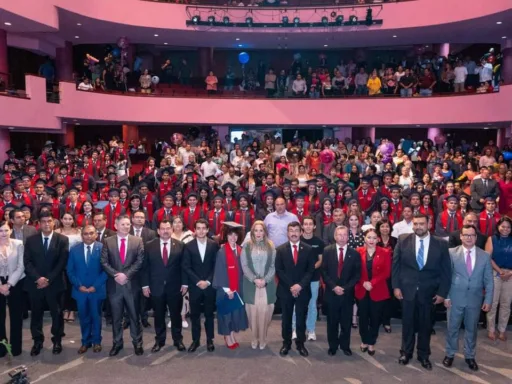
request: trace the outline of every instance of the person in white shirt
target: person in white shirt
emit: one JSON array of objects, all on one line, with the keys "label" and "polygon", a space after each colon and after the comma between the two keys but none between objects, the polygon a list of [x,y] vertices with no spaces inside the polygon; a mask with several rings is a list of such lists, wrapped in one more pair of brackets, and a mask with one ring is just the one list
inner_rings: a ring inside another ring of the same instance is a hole
[{"label": "person in white shirt", "polygon": [[305,81],[300,74],[297,74],[297,78],[293,81],[292,88],[294,96],[299,97],[304,97],[306,94],[307,90],[307,86]]},{"label": "person in white shirt", "polygon": [[219,171],[218,167],[216,163],[212,162],[212,159],[211,154],[207,154],[206,157],[206,161],[201,164],[200,169],[204,179],[206,180],[209,176],[215,176],[217,175]]},{"label": "person in white shirt", "polygon": [[80,84],[79,83],[78,89],[84,91],[91,91],[93,90],[93,86],[92,85],[87,77],[86,76]]},{"label": "person in white shirt", "polygon": [[402,212],[403,220],[398,222],[393,225],[393,230],[391,236],[397,238],[402,234],[413,233],[413,212],[412,207],[408,206],[404,206]]},{"label": "person in white shirt", "polygon": [[468,74],[468,70],[467,69],[463,64],[461,60],[458,60],[456,66],[454,70],[455,77],[454,84],[454,89],[455,93],[464,92],[465,88],[464,87]]}]

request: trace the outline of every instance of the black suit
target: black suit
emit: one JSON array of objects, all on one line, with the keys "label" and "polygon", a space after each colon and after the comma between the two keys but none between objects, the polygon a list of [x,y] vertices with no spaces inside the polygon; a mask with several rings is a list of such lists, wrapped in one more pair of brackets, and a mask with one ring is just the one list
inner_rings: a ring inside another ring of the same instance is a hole
[{"label": "black suit", "polygon": [[[107,285],[107,293],[110,303],[112,311],[114,346],[123,346],[123,336],[122,321],[125,309],[130,319],[130,332],[134,346],[142,346],[142,333],[139,310],[140,310],[140,294],[141,290],[139,278],[139,272],[142,268],[144,257],[144,251],[142,240],[134,236],[127,235],[125,262],[121,261],[119,250],[118,236],[113,236],[105,240],[102,250],[101,263],[108,276]],[[128,279],[127,283],[123,285],[117,283],[114,278],[117,273],[124,273]]]},{"label": "black suit", "polygon": [[[52,318],[52,325],[51,330],[53,343],[60,343],[64,333],[64,325],[62,311],[62,296],[65,290],[65,277],[64,272],[69,254],[69,241],[66,236],[53,232],[46,252],[43,246],[44,242],[42,233],[38,233],[26,239],[24,253],[24,261],[26,277],[25,282],[25,290],[28,291],[31,304],[31,331],[34,342],[44,342],[43,323],[44,307],[45,299],[50,310]],[[36,282],[41,277],[46,277],[49,281],[49,285],[43,289],[38,289]]]},{"label": "black suit", "polygon": [[425,264],[420,271],[417,263],[416,234],[405,234],[400,236],[394,250],[392,273],[392,287],[400,289],[403,295],[402,306],[402,344],[401,353],[409,358],[413,356],[415,341],[415,330],[418,334],[417,350],[418,358],[428,359],[430,352],[430,340],[432,325],[432,303],[435,295],[446,298],[451,285],[451,262],[447,242],[434,236],[430,236],[430,241]]},{"label": "black suit", "polygon": [[[452,232],[449,234],[449,238],[448,245],[449,243],[449,248],[453,248],[462,245],[460,238],[461,229],[456,231]],[[476,246],[482,249],[485,249],[485,245],[487,241],[487,236],[478,231],[477,232]]]},{"label": "black suit", "polygon": [[[324,296],[325,303],[327,307],[327,329],[329,348],[335,351],[340,347],[343,351],[350,349],[350,338],[351,332],[352,310],[354,302],[354,293],[356,283],[360,280],[361,270],[361,258],[358,252],[352,248],[347,246],[344,255],[343,267],[341,272],[341,276],[338,275],[339,254],[337,244],[335,243],[324,248],[322,263],[322,276],[326,286]],[[337,286],[344,288],[344,293],[340,295],[335,294],[333,290]]]},{"label": "black suit", "polygon": [[[217,242],[207,239],[206,249],[203,262],[198,246],[198,240],[194,239],[185,245],[182,263],[182,284],[189,286],[190,315],[192,326],[192,339],[195,343],[200,341],[201,331],[200,318],[201,310],[204,310],[205,322],[205,331],[207,336],[207,340],[213,340],[214,336],[214,315],[216,300],[216,292],[211,285],[215,268],[216,256],[219,249]],[[196,285],[200,281],[207,281],[211,283],[206,289],[202,290]]]},{"label": "black suit", "polygon": [[[101,236],[98,235],[97,241],[104,243],[105,239],[116,235],[116,232],[107,228],[105,228]],[[112,317],[112,312],[110,302],[109,300],[104,300],[104,314],[106,319],[111,319]]]},{"label": "black suit", "polygon": [[[304,242],[300,242],[297,249],[298,253],[297,265],[294,263],[292,247],[289,241],[276,249],[276,258],[275,265],[276,273],[279,279],[277,290],[277,296],[279,297],[282,309],[282,337],[285,344],[290,346],[292,339],[292,317],[295,306],[296,320],[297,342],[303,344],[306,340],[306,321],[308,305],[311,298],[311,292],[310,283],[313,276],[315,260],[312,247]],[[297,298],[293,297],[290,289],[294,284],[299,284],[302,288]]]},{"label": "black suit", "polygon": [[97,240],[98,241],[103,243],[105,240],[106,239],[108,238],[116,235],[116,232],[107,228],[106,227],[102,234]]},{"label": "black suit", "polygon": [[167,242],[168,256],[168,261],[167,266],[164,265],[162,257],[160,239],[155,239],[145,244],[144,248],[145,254],[144,265],[141,277],[141,283],[142,287],[149,287],[151,294],[151,300],[154,310],[156,341],[160,345],[164,345],[166,340],[166,330],[165,317],[167,308],[169,308],[172,327],[171,330],[174,343],[182,341],[182,325],[181,312],[183,300],[181,292],[181,280],[182,270],[181,263],[183,255],[184,245],[182,242],[172,239]]}]

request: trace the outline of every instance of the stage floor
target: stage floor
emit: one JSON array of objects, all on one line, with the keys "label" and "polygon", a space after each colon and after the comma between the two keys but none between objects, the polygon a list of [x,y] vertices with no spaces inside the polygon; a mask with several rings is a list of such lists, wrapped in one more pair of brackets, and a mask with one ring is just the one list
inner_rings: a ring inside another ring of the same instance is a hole
[{"label": "stage floor", "polygon": [[[495,343],[487,339],[485,330],[479,331],[477,359],[481,370],[475,374],[467,368],[462,355],[457,355],[453,367],[449,370],[443,367],[441,363],[444,356],[444,335],[445,323],[438,323],[436,327],[437,334],[432,337],[432,353],[431,360],[434,366],[431,372],[425,371],[415,359],[406,367],[398,365],[401,326],[398,322],[393,325],[393,331],[390,335],[381,331],[374,357],[361,353],[359,348],[360,340],[357,329],[352,334],[352,357],[345,357],[340,350],[334,358],[327,355],[326,327],[325,319],[319,322],[317,328],[317,341],[306,343],[310,353],[309,358],[303,358],[293,348],[288,357],[278,356],[281,345],[280,330],[280,316],[275,316],[270,328],[269,343],[266,350],[252,350],[250,346],[250,336],[248,332],[241,333],[239,339],[241,347],[233,352],[224,347],[223,339],[217,335],[215,340],[216,350],[212,354],[206,351],[203,331],[201,346],[195,354],[177,352],[170,344],[158,353],[151,355],[150,350],[154,343],[154,328],[144,330],[144,356],[134,356],[128,330],[124,331],[125,348],[116,358],[107,357],[112,344],[111,329],[104,326],[103,352],[95,354],[90,350],[81,357],[76,352],[80,345],[79,323],[66,324],[66,336],[63,341],[64,350],[61,355],[55,356],[51,354],[50,317],[45,318],[45,330],[46,340],[43,352],[36,358],[30,357],[29,352],[32,345],[29,327],[29,320],[25,320],[23,354],[9,362],[6,357],[0,360],[0,382],[8,381],[7,371],[23,363],[28,366],[31,383],[87,384],[92,383],[170,383],[175,384],[278,383],[322,384],[339,383],[361,384],[366,383],[392,384],[403,383],[439,383],[460,384],[465,383],[496,384],[512,382],[512,341]],[[184,330],[184,343],[188,348],[191,338],[190,329]]]}]

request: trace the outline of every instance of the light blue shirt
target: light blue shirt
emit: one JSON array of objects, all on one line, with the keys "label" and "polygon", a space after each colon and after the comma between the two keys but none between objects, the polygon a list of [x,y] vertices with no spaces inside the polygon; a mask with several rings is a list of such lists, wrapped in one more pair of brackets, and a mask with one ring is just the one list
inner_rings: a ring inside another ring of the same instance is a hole
[{"label": "light blue shirt", "polygon": [[273,212],[267,215],[264,221],[266,227],[269,235],[269,239],[273,242],[274,246],[277,247],[289,241],[287,234],[287,228],[288,224],[295,221],[300,222],[296,215],[286,211],[281,215],[276,212]]}]

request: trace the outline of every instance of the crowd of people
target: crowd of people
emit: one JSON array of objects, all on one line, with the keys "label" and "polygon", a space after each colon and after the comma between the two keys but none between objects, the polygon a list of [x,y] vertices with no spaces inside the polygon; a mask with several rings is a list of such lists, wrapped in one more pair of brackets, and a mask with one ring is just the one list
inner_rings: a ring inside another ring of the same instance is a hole
[{"label": "crowd of people", "polygon": [[[475,354],[478,321],[485,321],[489,339],[506,341],[512,298],[512,220],[512,172],[502,152],[491,140],[486,146],[448,143],[434,145],[428,139],[418,145],[409,136],[393,147],[385,137],[374,143],[369,138],[359,141],[330,139],[309,143],[305,138],[282,144],[268,135],[260,141],[245,134],[234,143],[219,139],[213,130],[208,137],[184,137],[174,134],[169,143],[160,138],[146,150],[151,154],[140,172],[133,174],[126,144],[118,138],[79,148],[55,147],[48,141],[37,158],[28,150],[22,160],[10,149],[1,175],[0,226],[0,338],[9,339],[14,356],[22,353],[22,325],[24,314],[30,308],[31,356],[40,354],[45,338],[41,322],[46,305],[51,313],[53,354],[61,353],[65,322],[73,322],[77,310],[82,334],[79,354],[102,351],[102,316],[113,329],[112,357],[124,349],[123,328],[129,328],[136,355],[143,354],[143,328],[150,328],[148,309],[153,308],[155,341],[152,352],[156,353],[165,345],[168,326],[177,351],[186,351],[182,335],[188,309],[193,340],[187,352],[195,352],[201,343],[200,313],[204,313],[207,351],[214,352],[215,311],[218,331],[229,349],[240,348],[236,334],[249,329],[252,349],[266,349],[267,333],[276,305],[282,310],[282,355],[287,355],[294,339],[298,353],[307,357],[306,343],[316,340],[318,308],[327,316],[328,355],[352,355],[350,337],[352,329],[359,329],[361,351],[374,356],[380,328],[392,333],[390,320],[400,304],[403,328],[399,364],[408,364],[417,345],[418,360],[425,369],[433,369],[429,359],[436,305],[447,307],[446,367],[450,367],[458,350],[459,327],[464,321],[464,355],[469,369],[478,370]],[[6,337],[6,304],[9,308],[10,338]],[[2,344],[0,355],[5,356],[8,350]]]}]

